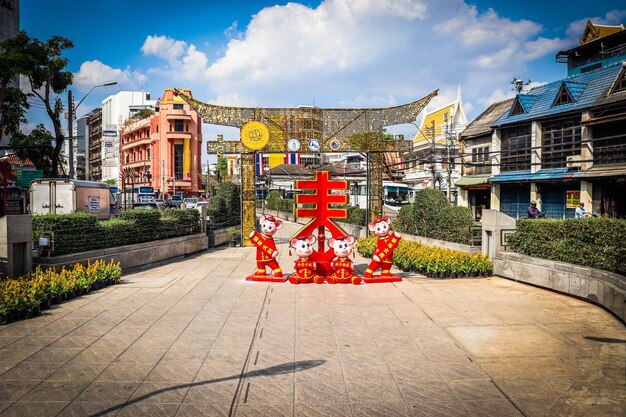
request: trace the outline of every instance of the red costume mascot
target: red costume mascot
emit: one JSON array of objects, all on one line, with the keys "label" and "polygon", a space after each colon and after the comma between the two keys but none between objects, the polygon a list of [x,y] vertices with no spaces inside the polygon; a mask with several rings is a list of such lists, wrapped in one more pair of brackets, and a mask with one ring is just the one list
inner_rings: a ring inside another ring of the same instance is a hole
[{"label": "red costume mascot", "polygon": [[324,277],[316,274],[315,269],[317,265],[313,260],[309,259],[310,255],[314,252],[312,245],[315,243],[316,239],[312,234],[305,238],[295,238],[290,240],[290,246],[294,249],[296,254],[299,258],[294,263],[295,273],[289,277],[289,282],[293,284],[310,283],[314,282],[315,283],[320,284],[324,282]]},{"label": "red costume mascot", "polygon": [[[364,273],[365,282],[370,282],[377,281],[384,282],[401,281],[401,278],[392,276],[390,271],[393,261],[393,252],[400,242],[401,237],[396,232],[392,232],[390,226],[390,218],[386,216],[382,218],[378,218],[373,222],[368,223],[368,229],[376,235],[378,239],[375,251],[372,257],[372,261]],[[379,268],[382,269],[380,279],[373,278],[373,272]]]},{"label": "red costume mascot", "polygon": [[282,272],[276,259],[279,254],[272,236],[283,226],[282,220],[278,220],[271,216],[261,216],[260,221],[261,234],[253,230],[249,236],[252,242],[257,248],[256,256],[257,266],[257,272],[247,279],[263,279],[266,275],[266,267],[269,267],[274,272],[274,277],[284,281]]},{"label": "red costume mascot", "polygon": [[327,282],[330,284],[346,284],[351,283],[355,285],[359,285],[363,282],[362,278],[354,274],[354,263],[349,259],[349,255],[353,252],[353,245],[355,240],[353,236],[350,235],[346,237],[337,239],[331,238],[328,243],[328,244],[334,251],[336,258],[331,263],[331,268],[333,269],[333,273],[327,277]]}]

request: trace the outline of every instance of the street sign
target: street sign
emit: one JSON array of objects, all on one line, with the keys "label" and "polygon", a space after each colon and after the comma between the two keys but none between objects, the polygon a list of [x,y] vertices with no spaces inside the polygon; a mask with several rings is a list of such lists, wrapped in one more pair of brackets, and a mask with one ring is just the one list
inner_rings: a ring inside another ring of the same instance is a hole
[{"label": "street sign", "polygon": [[17,185],[21,187],[29,187],[31,182],[34,180],[43,178],[43,170],[37,170],[29,171],[17,170]]}]

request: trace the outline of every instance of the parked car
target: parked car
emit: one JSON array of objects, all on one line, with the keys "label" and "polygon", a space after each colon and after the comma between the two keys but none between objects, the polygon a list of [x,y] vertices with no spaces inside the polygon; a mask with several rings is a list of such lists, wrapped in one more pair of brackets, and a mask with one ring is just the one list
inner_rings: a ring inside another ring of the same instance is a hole
[{"label": "parked car", "polygon": [[183,199],[183,207],[188,209],[189,208],[195,208],[196,204],[198,203],[198,199],[196,198],[187,198]]},{"label": "parked car", "polygon": [[179,208],[183,202],[183,198],[182,195],[177,194],[179,195],[174,195],[169,199],[168,199],[166,203],[167,207],[174,208]]},{"label": "parked car", "polygon": [[156,202],[135,203],[134,203],[132,207],[133,209],[144,210],[155,210],[162,211],[165,209],[165,205],[162,203],[158,202],[154,201]]}]

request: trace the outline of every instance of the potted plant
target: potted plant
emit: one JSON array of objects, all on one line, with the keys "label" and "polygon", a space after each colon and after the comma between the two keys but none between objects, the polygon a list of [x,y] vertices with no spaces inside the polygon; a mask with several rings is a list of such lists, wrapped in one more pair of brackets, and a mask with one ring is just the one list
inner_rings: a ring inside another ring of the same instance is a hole
[{"label": "potted plant", "polygon": [[238,241],[239,235],[239,229],[235,227],[230,227],[227,229],[227,233],[231,236],[231,239],[229,243],[229,247],[236,247]]}]

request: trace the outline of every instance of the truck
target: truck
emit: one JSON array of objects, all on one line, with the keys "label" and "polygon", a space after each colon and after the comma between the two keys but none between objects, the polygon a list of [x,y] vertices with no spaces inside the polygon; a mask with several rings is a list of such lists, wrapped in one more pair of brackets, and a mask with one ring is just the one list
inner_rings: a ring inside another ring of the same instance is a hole
[{"label": "truck", "polygon": [[68,179],[39,179],[31,182],[30,189],[30,214],[68,214],[76,212],[85,212],[96,215],[98,219],[110,219],[115,201],[108,184],[87,181]]}]

